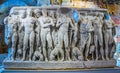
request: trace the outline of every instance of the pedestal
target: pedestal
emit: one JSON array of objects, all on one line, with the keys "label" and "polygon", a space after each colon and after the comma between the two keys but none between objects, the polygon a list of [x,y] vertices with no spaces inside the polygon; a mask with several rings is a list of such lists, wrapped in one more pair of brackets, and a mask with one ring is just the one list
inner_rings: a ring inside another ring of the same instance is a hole
[{"label": "pedestal", "polygon": [[106,61],[67,61],[59,62],[53,61],[45,62],[41,62],[37,61],[39,62],[35,61],[37,62],[29,61],[10,61],[6,60],[5,59],[4,64],[5,69],[22,69],[26,70],[24,69],[38,70],[38,69],[41,70],[54,70],[52,69],[57,70],[69,70],[73,69],[71,70],[79,69],[77,70],[82,69],[98,68],[103,68],[107,67],[105,68],[115,67],[116,62],[114,60]]}]

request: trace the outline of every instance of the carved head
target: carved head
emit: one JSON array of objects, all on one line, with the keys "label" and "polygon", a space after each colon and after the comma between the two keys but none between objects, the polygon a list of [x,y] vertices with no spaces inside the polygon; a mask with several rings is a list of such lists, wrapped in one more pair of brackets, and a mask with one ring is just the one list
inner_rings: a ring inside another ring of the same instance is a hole
[{"label": "carved head", "polygon": [[50,11],[49,13],[49,17],[50,15],[53,19],[55,16],[55,12],[54,11]]},{"label": "carved head", "polygon": [[47,9],[42,9],[42,14],[43,16],[47,16]]},{"label": "carved head", "polygon": [[35,8],[34,13],[37,18],[41,16],[41,10],[40,9],[36,9]]},{"label": "carved head", "polygon": [[18,11],[14,9],[11,9],[9,15],[12,16],[16,15],[16,14]]},{"label": "carved head", "polygon": [[31,10],[33,9],[28,8],[26,11],[27,16],[32,16],[33,11]]},{"label": "carved head", "polygon": [[10,11],[9,15],[12,15],[14,13],[14,9],[12,8]]},{"label": "carved head", "polygon": [[25,10],[20,10],[19,12],[19,16],[20,18],[24,18],[25,16]]},{"label": "carved head", "polygon": [[104,16],[104,13],[98,13],[98,15],[102,20]]}]

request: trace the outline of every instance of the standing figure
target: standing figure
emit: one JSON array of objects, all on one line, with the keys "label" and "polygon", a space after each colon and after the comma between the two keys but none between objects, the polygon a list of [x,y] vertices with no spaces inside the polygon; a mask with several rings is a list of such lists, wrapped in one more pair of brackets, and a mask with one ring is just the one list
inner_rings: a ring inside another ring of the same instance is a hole
[{"label": "standing figure", "polygon": [[18,46],[17,55],[20,60],[23,50],[23,44],[24,34],[24,30],[21,30],[22,24],[23,26],[23,21],[25,17],[25,10],[20,10],[19,13],[19,20],[18,18],[19,22],[18,27],[19,25],[18,31],[18,35],[19,39],[18,42]]},{"label": "standing figure", "polygon": [[74,24],[74,28],[76,29],[72,29],[71,27],[71,30],[70,35],[71,33],[70,37],[70,39],[71,37],[70,42],[72,46],[73,47],[77,46],[78,36],[78,23],[73,20]]},{"label": "standing figure", "polygon": [[[88,60],[88,57],[87,59],[88,55],[89,49],[91,42],[91,33],[94,29],[92,25],[92,23],[89,19],[88,21],[88,18],[84,18],[83,17],[82,22],[80,26],[80,50],[82,53],[83,56],[84,54],[84,50],[85,52],[85,60]],[[86,45],[86,50],[85,48]]]},{"label": "standing figure", "polygon": [[32,9],[27,9],[26,11],[26,15],[27,15],[25,19],[24,18],[23,23],[21,29],[24,27],[25,32],[24,36],[23,49],[23,56],[22,60],[25,60],[27,51],[29,48],[29,61],[31,61],[33,53],[34,43],[35,35],[35,31],[34,33],[35,29],[36,19],[32,17],[32,12],[33,14]]},{"label": "standing figure", "polygon": [[35,48],[37,49],[42,46],[41,45],[40,35],[41,27],[39,26],[41,26],[38,19],[42,16],[41,10],[39,9],[35,9],[34,12],[36,20],[37,20],[36,27],[35,32],[36,30],[35,35],[36,35],[35,39],[36,43],[35,42],[36,47]]},{"label": "standing figure", "polygon": [[58,29],[58,43],[62,48],[63,46],[63,42],[65,47],[65,52],[66,60],[71,60],[70,57],[70,52],[69,43],[69,39],[67,38],[69,38],[68,34],[69,28],[69,26],[72,26],[74,29],[74,27],[70,18],[65,15],[61,15],[61,16],[62,17],[58,18],[56,26]]},{"label": "standing figure", "polygon": [[18,42],[17,44],[18,38],[18,27],[19,21],[16,20],[18,20],[18,16],[17,19],[13,21],[12,28],[12,43],[13,55],[13,60],[15,60],[17,50],[17,46]]},{"label": "standing figure", "polygon": [[12,19],[11,21],[12,17],[11,16],[7,16],[4,20],[5,28],[5,42],[8,46],[8,58],[9,60],[13,60],[13,51],[12,53],[13,49],[11,48],[12,46],[12,30],[11,32],[12,26]]},{"label": "standing figure", "polygon": [[[43,50],[43,54],[45,58],[45,61],[48,61],[48,57],[46,57],[49,56],[51,51],[52,51],[53,47],[52,42],[51,29],[50,30],[51,26],[55,26],[54,25],[53,21],[51,17],[47,16],[47,10],[45,9],[43,10],[42,11],[43,16],[42,16],[37,20],[40,22],[41,28],[41,36],[40,34],[41,38],[41,41]],[[47,51],[48,51],[48,55],[47,55]],[[47,45],[48,43],[48,47]],[[47,42],[47,43],[46,44],[46,42]],[[47,48],[47,49],[46,50],[46,48]]]},{"label": "standing figure", "polygon": [[111,46],[113,43],[113,36],[112,32],[113,24],[114,24],[111,19],[107,20],[106,18],[104,21],[104,31],[105,45],[105,55],[107,60],[109,60],[110,56],[110,51],[112,50],[112,46]]},{"label": "standing figure", "polygon": [[[102,60],[105,60],[104,56],[103,43],[103,35],[102,31],[103,23],[103,19],[102,21],[103,15],[101,19],[100,16],[97,14],[98,15],[95,19],[93,23],[94,23],[94,31],[95,29],[94,34],[94,41],[96,53],[96,60],[98,60],[99,56],[98,50],[100,45],[100,53],[102,57]],[[99,43],[99,44],[98,45],[98,43]]]},{"label": "standing figure", "polygon": [[15,60],[15,56],[17,49],[18,33],[17,30],[18,32],[18,23],[19,23],[17,19],[18,19],[18,16],[14,15],[15,11],[14,10],[10,12],[10,16],[6,17],[4,20],[4,25],[5,23],[7,28],[4,29],[6,29],[6,33],[7,33],[6,37],[8,41],[7,43],[9,48],[9,52],[8,50],[9,55],[8,56],[9,60]]},{"label": "standing figure", "polygon": [[55,12],[54,11],[50,11],[50,12],[49,16],[53,19],[54,26],[50,29],[52,29],[52,36],[54,48],[58,43],[58,31],[56,27],[57,19],[55,17]]}]

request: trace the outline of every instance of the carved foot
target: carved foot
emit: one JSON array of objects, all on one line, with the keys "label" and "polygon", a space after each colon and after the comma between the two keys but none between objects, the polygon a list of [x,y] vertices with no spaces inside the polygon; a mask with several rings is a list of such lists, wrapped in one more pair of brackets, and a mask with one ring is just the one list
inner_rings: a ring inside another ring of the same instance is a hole
[{"label": "carved foot", "polygon": [[87,58],[85,58],[86,61],[91,61]]},{"label": "carved foot", "polygon": [[69,58],[67,59],[65,60],[67,61],[73,61]]},{"label": "carved foot", "polygon": [[102,60],[106,60],[105,59],[102,55]]},{"label": "carved foot", "polygon": [[25,58],[22,58],[21,61],[25,61]]},{"label": "carved foot", "polygon": [[98,61],[99,58],[98,57],[94,60]]},{"label": "carved foot", "polygon": [[45,58],[45,61],[48,62],[48,60],[49,59]]},{"label": "carved foot", "polygon": [[64,58],[60,59],[62,60],[58,60],[60,61],[64,61]]},{"label": "carved foot", "polygon": [[30,58],[29,61],[32,61]]},{"label": "carved foot", "polygon": [[59,62],[63,62],[63,60],[58,60]]},{"label": "carved foot", "polygon": [[106,59],[106,60],[110,60],[107,56]]},{"label": "carved foot", "polygon": [[13,57],[12,59],[11,57],[10,61],[14,61]]},{"label": "carved foot", "polygon": [[68,60],[68,61],[72,61],[69,57]]}]

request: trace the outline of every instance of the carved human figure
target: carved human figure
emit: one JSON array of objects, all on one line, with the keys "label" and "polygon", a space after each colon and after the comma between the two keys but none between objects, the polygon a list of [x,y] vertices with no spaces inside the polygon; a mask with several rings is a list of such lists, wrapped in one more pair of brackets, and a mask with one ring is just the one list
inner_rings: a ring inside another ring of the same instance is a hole
[{"label": "carved human figure", "polygon": [[35,35],[35,31],[34,33],[35,29],[36,20],[33,16],[32,18],[32,12],[33,14],[32,9],[27,9],[26,12],[27,17],[26,15],[26,17],[23,21],[23,23],[21,29],[22,31],[23,26],[25,31],[24,37],[23,50],[23,56],[22,60],[25,60],[27,51],[29,48],[29,61],[31,61],[33,52],[34,43]]},{"label": "carved human figure", "polygon": [[113,24],[114,24],[111,19],[107,20],[106,18],[104,21],[104,31],[105,45],[105,55],[107,60],[111,59],[110,58],[110,54],[111,52],[110,51],[112,50],[112,46],[111,46],[113,43],[113,36],[112,32]]},{"label": "carved human figure", "polygon": [[[80,26],[80,50],[82,53],[83,56],[84,54],[84,50],[85,52],[85,60],[88,60],[87,56],[88,57],[89,48],[91,43],[91,33],[94,29],[92,25],[92,23],[88,18],[84,18],[83,17],[82,22]],[[86,44],[86,48],[85,50],[85,46]]]},{"label": "carved human figure", "polygon": [[40,47],[37,49],[36,50],[34,53],[33,57],[33,61],[43,61],[44,57],[43,59],[42,48]]},{"label": "carved human figure", "polygon": [[15,60],[17,48],[18,35],[18,25],[19,21],[18,23],[17,19],[13,21],[12,28],[12,43],[13,55],[13,60]]},{"label": "carved human figure", "polygon": [[[51,29],[50,30],[51,26],[55,26],[54,25],[53,21],[51,17],[47,16],[47,11],[48,10],[44,9],[42,11],[43,16],[42,16],[37,20],[40,22],[41,28],[41,36],[40,34],[41,38],[41,41],[43,49],[43,54],[45,58],[45,61],[48,61],[48,57],[47,56],[49,56],[51,51],[53,48],[52,42]],[[48,47],[47,45],[48,43]],[[47,51],[48,49],[48,53]],[[46,42],[47,42],[47,43],[46,44]],[[47,55],[47,54],[48,54],[49,55]]]},{"label": "carved human figure", "polygon": [[57,23],[57,19],[56,15],[55,17],[56,13],[55,11],[49,11],[49,15],[52,19],[54,24],[53,28],[54,28],[56,23]]},{"label": "carved human figure", "polygon": [[87,22],[88,26],[90,35],[88,36],[90,36],[89,39],[89,45],[88,43],[89,47],[88,45],[87,47],[86,50],[87,48],[85,55],[87,59],[90,49],[90,45],[92,44],[92,39],[93,35],[92,37],[92,32],[96,30],[94,30],[93,21],[93,17],[88,17],[88,24]]},{"label": "carved human figure", "polygon": [[18,43],[18,47],[17,54],[19,59],[22,58],[21,55],[23,51],[23,44],[24,34],[24,30],[21,30],[22,24],[23,26],[23,21],[25,17],[25,10],[19,10],[19,19],[18,20],[19,22],[18,27],[19,25],[18,30],[18,39],[19,37]]},{"label": "carved human figure", "polygon": [[75,27],[70,29],[71,31],[70,32],[71,36],[70,34],[71,37],[68,38],[72,38],[70,40],[71,45],[75,47],[76,45],[77,47],[78,35],[78,23],[73,20],[74,26]]},{"label": "carved human figure", "polygon": [[[64,52],[62,47],[60,46],[62,45],[57,44],[59,45],[56,45],[54,49],[52,51],[50,55],[50,60],[53,61],[58,60],[56,61],[63,61],[64,59]],[[57,56],[57,59],[56,58]]]},{"label": "carved human figure", "polygon": [[41,10],[39,9],[35,9],[34,11],[35,17],[37,21],[36,25],[37,24],[35,31],[36,31],[35,35],[36,34],[35,40],[36,38],[35,42],[36,40],[36,49],[40,47],[41,45],[40,35],[41,29],[40,24],[38,19],[42,16]]},{"label": "carved human figure", "polygon": [[[93,20],[94,30],[95,28],[94,35],[94,41],[96,53],[96,60],[98,60],[99,56],[98,49],[100,45],[100,53],[102,57],[102,60],[105,60],[104,56],[103,43],[103,36],[102,31],[103,23],[103,19],[102,21],[103,16],[98,15],[100,14],[95,14],[98,16],[96,16],[94,22]],[[99,44],[98,45],[98,43],[99,43]]]},{"label": "carved human figure", "polygon": [[50,29],[52,29],[51,33],[52,31],[52,36],[54,48],[58,43],[58,31],[56,27],[57,19],[56,17],[55,19],[55,12],[54,11],[50,11],[49,14],[49,15],[53,20],[54,26]]},{"label": "carved human figure", "polygon": [[83,61],[84,59],[81,51],[76,47],[72,47],[72,60],[75,61]]},{"label": "carved human figure", "polygon": [[10,49],[11,45],[11,34],[12,34],[11,30],[12,28],[11,27],[12,23],[12,19],[11,21],[12,17],[10,15],[6,17],[5,17],[4,21],[5,27],[5,42],[8,46]]},{"label": "carved human figure", "polygon": [[[93,15],[95,14],[91,15],[91,14],[87,16],[88,19],[93,28],[94,28],[93,25],[94,20],[96,16]],[[91,34],[92,38],[91,36],[91,45],[95,44],[94,43],[94,31],[92,31]]]},{"label": "carved human figure", "polygon": [[61,47],[63,47],[63,43],[64,41],[65,50],[65,54],[66,60],[71,60],[70,57],[70,53],[69,42],[69,38],[68,40],[69,36],[68,37],[69,26],[70,26],[74,28],[74,27],[70,18],[65,15],[61,15],[61,16],[62,17],[58,18],[56,26],[58,29],[58,45],[59,43]]},{"label": "carved human figure", "polygon": [[8,58],[9,60],[13,59],[13,54],[12,50],[14,49],[10,48],[13,46],[11,46],[12,44],[12,38],[11,40],[12,34],[12,30],[11,32],[12,26],[11,27],[12,23],[11,17],[12,18],[11,16],[7,16],[4,20],[5,28],[5,42],[8,46]]},{"label": "carved human figure", "polygon": [[18,19],[18,16],[13,14],[16,12],[13,10],[14,11],[10,12],[10,16],[6,17],[4,20],[4,24],[6,24],[7,28],[6,27],[7,31],[7,34],[8,32],[7,37],[8,41],[8,45],[10,49],[9,56],[9,60],[14,60],[15,59],[15,55],[17,48],[18,34],[17,30],[18,32],[18,22],[19,24],[18,20],[15,19]]}]

